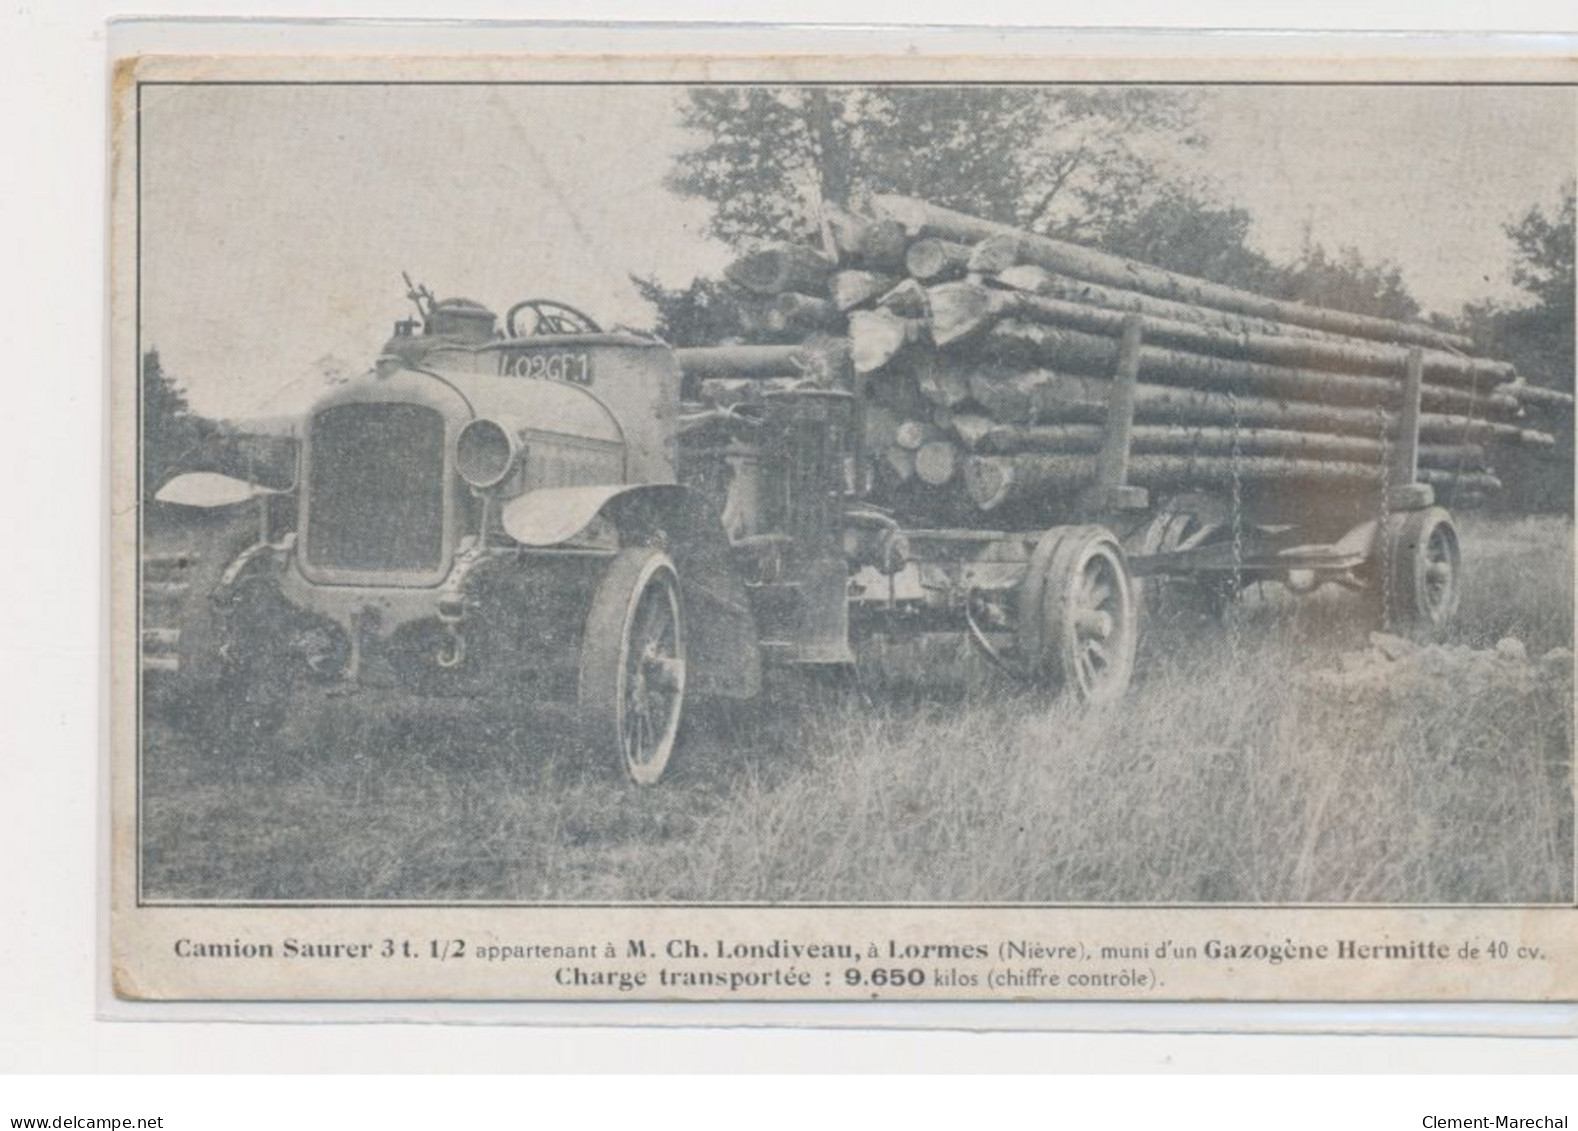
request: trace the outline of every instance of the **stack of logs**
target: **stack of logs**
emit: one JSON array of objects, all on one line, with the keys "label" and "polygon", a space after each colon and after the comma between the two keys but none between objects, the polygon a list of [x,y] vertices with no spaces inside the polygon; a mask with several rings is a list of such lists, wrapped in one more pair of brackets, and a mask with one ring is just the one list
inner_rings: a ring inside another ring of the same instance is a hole
[{"label": "stack of logs", "polygon": [[[864,488],[873,500],[927,515],[983,514],[1038,499],[1071,498],[1110,474],[1119,457],[1123,482],[1152,490],[1306,487],[1361,490],[1396,480],[1397,445],[1417,431],[1415,480],[1457,494],[1499,488],[1491,460],[1499,445],[1553,446],[1546,420],[1571,409],[1571,399],[1519,383],[1510,364],[1472,356],[1472,341],[1444,330],[1268,298],[979,219],[910,198],[877,195],[857,211],[828,210],[821,247],[781,246],[750,254],[732,264],[725,276],[751,300],[755,345],[679,352],[691,389],[708,411],[735,410],[773,388],[839,387],[862,397]],[[1113,411],[1126,418],[1109,431]]]}]

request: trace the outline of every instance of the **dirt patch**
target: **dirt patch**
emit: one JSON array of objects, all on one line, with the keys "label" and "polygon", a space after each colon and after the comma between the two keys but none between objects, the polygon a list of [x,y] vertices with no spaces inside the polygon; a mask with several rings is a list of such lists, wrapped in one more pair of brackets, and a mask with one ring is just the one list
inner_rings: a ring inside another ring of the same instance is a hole
[{"label": "dirt patch", "polygon": [[1339,654],[1336,670],[1320,670],[1311,674],[1315,686],[1341,690],[1386,689],[1393,694],[1435,690],[1445,693],[1488,687],[1529,688],[1544,683],[1565,688],[1573,684],[1573,652],[1568,648],[1553,648],[1536,658],[1520,639],[1512,636],[1503,637],[1492,648],[1478,649],[1462,644],[1422,643],[1387,633],[1371,632],[1368,648]]}]

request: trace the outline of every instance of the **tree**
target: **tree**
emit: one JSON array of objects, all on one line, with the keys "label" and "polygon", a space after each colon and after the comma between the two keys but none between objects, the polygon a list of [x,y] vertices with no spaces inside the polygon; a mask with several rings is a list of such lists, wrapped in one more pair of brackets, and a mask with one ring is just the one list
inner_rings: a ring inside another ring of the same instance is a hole
[{"label": "tree", "polygon": [[643,299],[657,310],[652,331],[675,347],[708,346],[747,337],[745,318],[737,292],[721,280],[697,278],[683,289],[666,288],[654,278],[645,278],[631,275],[631,281]]},{"label": "tree", "polygon": [[[1530,300],[1517,305],[1489,302],[1465,306],[1457,328],[1473,337],[1484,352],[1511,362],[1528,382],[1570,393],[1574,391],[1574,308],[1575,296],[1574,251],[1575,189],[1569,182],[1551,215],[1537,205],[1503,226],[1516,254],[1511,277]],[[1498,470],[1507,486],[1505,501],[1518,510],[1573,512],[1573,421],[1572,412],[1537,413],[1529,424],[1556,434],[1555,452],[1541,455],[1514,448],[1498,454]]]},{"label": "tree", "polygon": [[141,376],[143,484],[145,501],[151,501],[158,489],[176,472],[180,470],[215,432],[213,423],[191,411],[185,392],[174,378],[164,370],[157,347],[150,347],[143,354]]},{"label": "tree", "polygon": [[1476,339],[1487,352],[1512,362],[1520,374],[1532,383],[1572,393],[1574,386],[1574,313],[1575,291],[1574,252],[1575,190],[1570,182],[1552,216],[1537,205],[1502,227],[1514,248],[1513,281],[1526,293],[1529,301],[1515,305],[1489,301],[1464,307],[1459,328]]},{"label": "tree", "polygon": [[[1168,177],[1146,151],[1159,140],[1186,145],[1204,144],[1193,130],[1196,103],[1192,96],[1146,88],[908,87],[752,87],[694,89],[680,110],[681,124],[696,134],[696,143],[678,156],[667,182],[677,192],[713,202],[712,232],[731,244],[812,238],[818,201],[847,201],[873,191],[908,194],[995,221],[1096,246],[1153,264],[1273,295],[1385,317],[1411,319],[1420,313],[1395,264],[1370,264],[1351,247],[1333,253],[1310,241],[1294,264],[1275,264],[1249,242],[1254,220],[1245,208],[1217,203],[1200,185]],[[720,294],[697,294],[689,299],[713,309]]]},{"label": "tree", "polygon": [[1147,202],[1109,226],[1100,240],[1101,249],[1161,267],[1278,298],[1398,320],[1419,318],[1420,306],[1408,290],[1399,267],[1388,261],[1368,262],[1356,248],[1345,247],[1334,253],[1307,237],[1298,260],[1277,264],[1252,246],[1253,216],[1241,206],[1219,204],[1194,185],[1177,182],[1160,185]]},{"label": "tree", "polygon": [[1575,185],[1569,181],[1554,217],[1547,217],[1540,207],[1534,206],[1517,221],[1505,226],[1506,233],[1516,246],[1518,259],[1513,272],[1514,282],[1531,295],[1538,305],[1566,316],[1571,322],[1575,289],[1574,238],[1575,214]]},{"label": "tree", "polygon": [[1146,88],[880,87],[758,87],[702,88],[690,91],[679,122],[697,135],[696,145],[680,154],[667,182],[673,190],[713,202],[712,233],[730,243],[804,238],[815,232],[818,201],[844,202],[870,191],[911,194],[979,216],[1045,233],[1094,241],[1147,197],[1158,179],[1155,166],[1143,151],[1142,141],[1165,136],[1175,143],[1193,144],[1194,101],[1189,95]]},{"label": "tree", "polygon": [[1505,312],[1501,336],[1503,348],[1531,381],[1570,392],[1574,390],[1575,278],[1574,251],[1575,185],[1569,182],[1554,216],[1549,217],[1537,205],[1504,229],[1518,251],[1513,273],[1514,282],[1534,299],[1532,305]]},{"label": "tree", "polygon": [[1190,185],[1163,185],[1153,199],[1133,213],[1110,225],[1101,242],[1102,250],[1179,272],[1195,275],[1217,282],[1267,293],[1282,291],[1286,273],[1249,244],[1254,218],[1242,207],[1215,204]]},{"label": "tree", "polygon": [[1344,247],[1334,254],[1321,245],[1307,240],[1300,259],[1276,272],[1278,277],[1270,290],[1279,297],[1324,307],[1402,321],[1416,320],[1420,316],[1421,308],[1404,283],[1400,267],[1388,261],[1369,263],[1354,247]]}]

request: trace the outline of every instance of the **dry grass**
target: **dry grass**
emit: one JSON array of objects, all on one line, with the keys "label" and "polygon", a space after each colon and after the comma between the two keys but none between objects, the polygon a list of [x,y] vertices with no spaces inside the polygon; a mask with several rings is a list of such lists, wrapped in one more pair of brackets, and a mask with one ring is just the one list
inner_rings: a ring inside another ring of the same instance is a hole
[{"label": "dry grass", "polygon": [[[1573,892],[1572,676],[1482,662],[1485,673],[1331,686],[1317,675],[1366,642],[1370,620],[1357,597],[1325,592],[1304,602],[1250,596],[1235,628],[1162,626],[1148,637],[1140,682],[1121,706],[1092,712],[1010,687],[956,647],[928,657],[877,656],[862,697],[781,677],[759,708],[693,722],[688,750],[663,788],[639,793],[557,756],[553,732],[430,715],[419,706],[349,715],[340,703],[305,710],[268,750],[230,761],[156,728],[148,736],[144,826],[146,894],[166,898],[1037,902],[1567,902]],[[1467,589],[1455,640],[1481,648],[1517,634],[1535,655],[1572,641],[1572,527],[1566,520],[1469,518],[1464,531]]]}]

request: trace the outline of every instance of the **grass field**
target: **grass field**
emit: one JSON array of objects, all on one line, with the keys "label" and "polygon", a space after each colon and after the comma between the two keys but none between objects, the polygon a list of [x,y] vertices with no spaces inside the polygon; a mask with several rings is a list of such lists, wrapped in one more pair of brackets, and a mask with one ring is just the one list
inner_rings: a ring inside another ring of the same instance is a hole
[{"label": "grass field", "polygon": [[1373,625],[1360,597],[1329,590],[1302,601],[1249,594],[1233,626],[1159,626],[1147,636],[1133,693],[1112,709],[1086,710],[1011,686],[959,647],[891,649],[871,658],[862,695],[778,677],[755,709],[690,719],[688,743],[661,788],[639,792],[560,756],[552,733],[420,709],[351,713],[343,701],[305,705],[269,749],[227,759],[153,724],[144,753],[144,893],[154,898],[588,901],[1569,902],[1573,899],[1572,665],[1537,658],[1573,641],[1572,522],[1562,519],[1464,518],[1465,603],[1449,642],[1486,650],[1508,635],[1523,641],[1531,663],[1438,650],[1404,669],[1367,658],[1346,678]]}]

